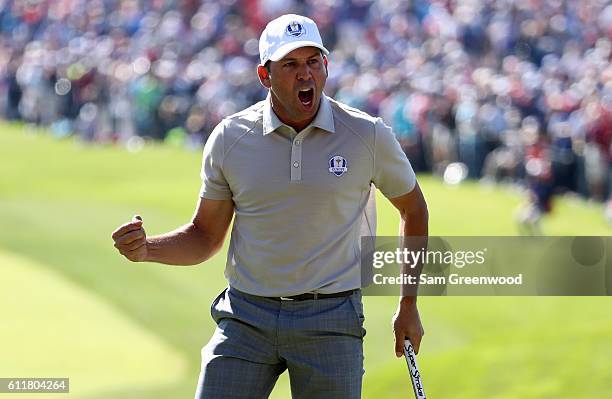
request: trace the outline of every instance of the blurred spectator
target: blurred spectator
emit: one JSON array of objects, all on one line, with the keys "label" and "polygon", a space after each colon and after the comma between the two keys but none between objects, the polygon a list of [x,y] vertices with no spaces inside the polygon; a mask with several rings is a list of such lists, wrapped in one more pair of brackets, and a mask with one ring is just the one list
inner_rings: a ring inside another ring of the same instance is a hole
[{"label": "blurred spectator", "polygon": [[298,12],[315,18],[327,45],[331,50],[327,93],[346,103],[380,115],[393,127],[416,169],[442,174],[448,164],[459,161],[467,165],[468,177],[515,181],[522,180],[531,149],[523,141],[525,122],[537,121],[543,140],[549,144],[551,190],[572,190],[599,200],[609,199],[612,188],[611,148],[612,126],[612,6],[608,1],[532,0],[416,0],[409,1],[339,0],[280,1],[276,0],[0,0],[0,116],[51,126],[52,134],[62,137],[74,133],[87,140],[127,142],[134,135],[199,146],[220,119],[266,96],[256,77],[255,66],[258,61],[258,36],[268,20],[282,13]]},{"label": "blurred spectator", "polygon": [[554,188],[554,180],[552,164],[553,163],[551,146],[549,137],[542,133],[541,129],[537,120],[532,117],[528,117],[524,122],[521,133],[525,144],[525,170],[528,193],[527,203],[519,211],[518,220],[525,233],[532,235],[541,235],[540,222],[541,218],[552,211]]}]

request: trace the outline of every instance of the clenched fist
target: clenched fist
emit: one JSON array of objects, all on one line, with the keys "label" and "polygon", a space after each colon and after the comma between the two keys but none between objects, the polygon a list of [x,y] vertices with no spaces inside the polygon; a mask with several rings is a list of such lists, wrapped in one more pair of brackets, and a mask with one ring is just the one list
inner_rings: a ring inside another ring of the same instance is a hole
[{"label": "clenched fist", "polygon": [[140,216],[136,215],[131,221],[122,225],[112,233],[112,238],[114,241],[114,245],[121,254],[131,261],[138,262],[146,261],[147,251],[146,233],[143,227],[143,222]]}]

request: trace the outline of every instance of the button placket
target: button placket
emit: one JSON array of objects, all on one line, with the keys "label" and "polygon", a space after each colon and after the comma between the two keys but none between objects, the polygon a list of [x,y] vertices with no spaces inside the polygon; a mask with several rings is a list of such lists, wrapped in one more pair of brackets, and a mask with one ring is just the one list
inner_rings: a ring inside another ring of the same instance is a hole
[{"label": "button placket", "polygon": [[303,162],[302,161],[302,152],[303,142],[304,138],[308,132],[307,131],[303,131],[297,134],[292,142],[291,163],[291,181],[297,181],[301,180],[301,174]]}]

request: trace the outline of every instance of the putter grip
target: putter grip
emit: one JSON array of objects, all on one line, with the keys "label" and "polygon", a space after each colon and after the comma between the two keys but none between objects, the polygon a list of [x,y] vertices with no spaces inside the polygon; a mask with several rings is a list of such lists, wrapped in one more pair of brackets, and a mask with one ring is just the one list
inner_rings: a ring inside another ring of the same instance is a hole
[{"label": "putter grip", "polygon": [[418,369],[416,358],[416,354],[414,350],[413,345],[407,338],[404,342],[404,353],[408,367],[411,378],[413,388],[416,399],[426,399],[426,397],[420,373]]}]

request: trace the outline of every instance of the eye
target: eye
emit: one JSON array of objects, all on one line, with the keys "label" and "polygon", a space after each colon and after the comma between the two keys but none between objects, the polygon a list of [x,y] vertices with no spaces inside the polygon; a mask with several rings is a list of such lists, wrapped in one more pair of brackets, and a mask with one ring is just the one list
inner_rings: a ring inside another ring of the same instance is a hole
[{"label": "eye", "polygon": [[319,60],[317,59],[312,59],[307,62],[311,65],[315,65],[319,64]]},{"label": "eye", "polygon": [[291,61],[285,63],[284,62],[283,67],[293,67],[295,64],[295,62]]}]

